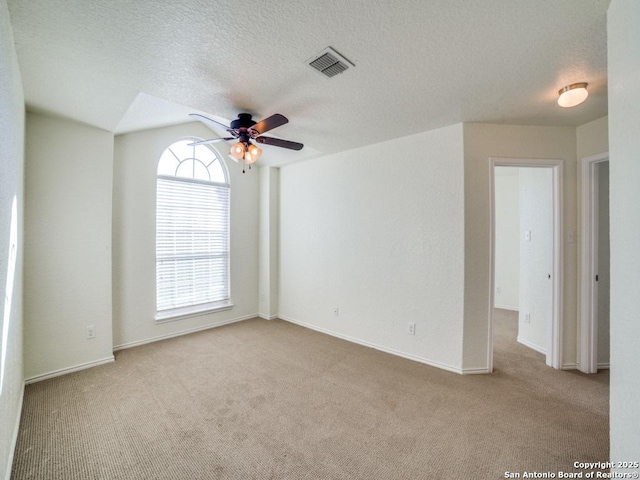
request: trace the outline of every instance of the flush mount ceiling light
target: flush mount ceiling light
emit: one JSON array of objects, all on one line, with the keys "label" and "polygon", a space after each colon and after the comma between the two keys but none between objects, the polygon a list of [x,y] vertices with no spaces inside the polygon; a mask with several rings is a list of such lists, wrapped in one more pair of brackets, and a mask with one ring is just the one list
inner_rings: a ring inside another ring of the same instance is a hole
[{"label": "flush mount ceiling light", "polygon": [[587,83],[582,82],[569,85],[559,90],[559,97],[557,101],[561,107],[573,107],[585,101],[588,96]]}]

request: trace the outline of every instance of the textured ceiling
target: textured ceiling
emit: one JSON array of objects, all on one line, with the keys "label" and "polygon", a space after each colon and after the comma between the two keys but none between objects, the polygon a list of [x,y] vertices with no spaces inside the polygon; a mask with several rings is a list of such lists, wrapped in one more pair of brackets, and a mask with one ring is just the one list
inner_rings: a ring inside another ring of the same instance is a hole
[{"label": "textured ceiling", "polygon": [[[155,0],[8,0],[28,109],[70,118],[118,133],[190,121],[186,113],[196,111],[228,124],[240,112],[251,112],[258,120],[277,112],[289,117],[290,123],[271,132],[277,136],[306,144],[302,153],[293,155],[274,147],[266,147],[262,162],[275,165],[322,153],[330,153],[461,122],[480,122],[546,125],[579,125],[606,115],[606,12],[609,0],[365,0],[305,1],[283,0],[183,0],[179,1]],[[329,80],[308,66],[307,61],[330,45],[357,65]],[[578,107],[563,109],[556,105],[557,92],[562,86],[581,81],[589,82],[590,99]]]}]

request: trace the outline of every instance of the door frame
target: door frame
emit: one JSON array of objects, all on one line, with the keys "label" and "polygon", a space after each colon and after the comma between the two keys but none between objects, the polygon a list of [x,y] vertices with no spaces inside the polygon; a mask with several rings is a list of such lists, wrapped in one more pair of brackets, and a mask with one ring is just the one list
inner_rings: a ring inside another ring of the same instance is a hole
[{"label": "door frame", "polygon": [[490,264],[489,301],[488,356],[488,363],[489,371],[493,372],[493,313],[495,297],[495,168],[504,166],[515,167],[550,168],[552,173],[552,216],[553,242],[552,265],[552,316],[550,328],[548,328],[547,341],[546,364],[556,369],[563,369],[563,296],[564,275],[563,228],[563,159],[533,159],[490,157]]},{"label": "door frame", "polygon": [[597,315],[598,285],[594,278],[598,271],[598,233],[596,229],[598,217],[598,205],[596,201],[598,196],[598,164],[609,161],[609,152],[587,157],[581,159],[581,254],[580,297],[580,342],[578,368],[582,373],[597,373],[598,368],[597,355],[598,347],[597,336],[598,320]]}]

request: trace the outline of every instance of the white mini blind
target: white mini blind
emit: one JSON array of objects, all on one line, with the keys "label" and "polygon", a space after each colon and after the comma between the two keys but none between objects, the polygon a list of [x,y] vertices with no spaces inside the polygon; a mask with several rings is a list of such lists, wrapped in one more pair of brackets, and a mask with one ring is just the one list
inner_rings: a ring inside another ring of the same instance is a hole
[{"label": "white mini blind", "polygon": [[158,176],[157,184],[156,239],[156,266],[157,312],[183,307],[210,304],[229,300],[229,205],[230,191],[228,185],[207,183],[182,178]]}]

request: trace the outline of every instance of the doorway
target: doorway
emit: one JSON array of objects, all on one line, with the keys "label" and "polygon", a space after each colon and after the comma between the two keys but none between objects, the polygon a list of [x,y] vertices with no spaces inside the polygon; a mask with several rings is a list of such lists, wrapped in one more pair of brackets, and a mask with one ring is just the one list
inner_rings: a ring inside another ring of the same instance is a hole
[{"label": "doorway", "polygon": [[[522,248],[518,255],[523,272],[518,272],[521,290],[518,295],[518,342],[545,354],[545,364],[557,369],[562,368],[562,232],[562,160],[491,158],[491,223],[491,264],[488,355],[489,368],[493,372],[493,345],[494,305],[500,307],[505,300],[504,286],[496,284],[496,271],[501,275],[504,265],[497,265],[496,246],[499,242],[496,221],[496,173],[503,167],[520,167],[528,172],[521,177],[526,180],[519,186],[520,198],[524,198],[523,209],[524,221],[519,222],[518,235]],[[534,198],[542,190],[544,197]]]},{"label": "doorway", "polygon": [[608,176],[609,158],[608,153],[582,158],[582,169],[581,186],[582,190],[581,269],[580,289],[581,293],[580,342],[580,356],[577,369],[585,373],[597,373],[598,369],[609,368],[609,187]]}]

